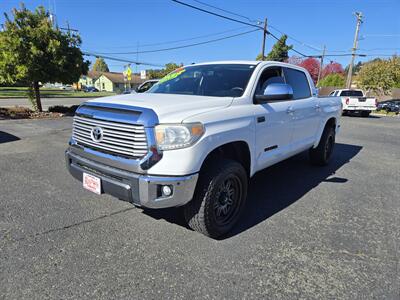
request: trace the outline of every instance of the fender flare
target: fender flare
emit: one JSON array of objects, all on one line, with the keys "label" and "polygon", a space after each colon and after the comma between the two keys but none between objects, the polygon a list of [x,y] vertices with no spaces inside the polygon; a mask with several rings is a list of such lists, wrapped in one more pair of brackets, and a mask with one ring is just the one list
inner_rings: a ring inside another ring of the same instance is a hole
[{"label": "fender flare", "polygon": [[337,123],[337,118],[334,116],[330,116],[325,120],[323,128],[322,125],[317,135],[318,139],[316,141],[313,146],[313,148],[316,148],[318,145],[321,139],[324,130],[329,124],[329,126],[333,126],[335,128],[335,132],[336,132],[338,121]]}]

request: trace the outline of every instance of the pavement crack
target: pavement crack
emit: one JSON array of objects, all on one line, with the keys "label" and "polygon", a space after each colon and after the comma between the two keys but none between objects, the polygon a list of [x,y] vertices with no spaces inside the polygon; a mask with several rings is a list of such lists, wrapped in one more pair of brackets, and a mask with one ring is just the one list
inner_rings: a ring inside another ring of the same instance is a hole
[{"label": "pavement crack", "polygon": [[50,229],[45,231],[39,232],[32,234],[16,239],[12,239],[12,242],[17,242],[28,239],[29,238],[33,238],[60,231],[66,230],[72,228],[96,221],[116,215],[135,209],[135,207],[131,207],[124,209],[107,214],[102,215],[92,219],[85,220],[68,225],[56,228]]}]

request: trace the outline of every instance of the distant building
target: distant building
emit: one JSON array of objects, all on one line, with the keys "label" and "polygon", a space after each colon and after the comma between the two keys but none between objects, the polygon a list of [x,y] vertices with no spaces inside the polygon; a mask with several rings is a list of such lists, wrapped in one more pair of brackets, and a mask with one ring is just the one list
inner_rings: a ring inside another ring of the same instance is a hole
[{"label": "distant building", "polygon": [[100,91],[117,92],[121,92],[127,89],[129,90],[135,88],[145,81],[145,79],[141,79],[139,74],[132,74],[130,82],[124,80],[124,76],[123,73],[113,72],[103,72],[89,71],[87,75],[82,75],[77,85],[78,90],[84,87],[94,86]]},{"label": "distant building", "polygon": [[101,72],[91,71],[89,71],[87,75],[82,75],[79,80],[77,88],[80,89],[82,89],[82,87],[89,87],[94,86],[95,82],[95,80],[99,78],[101,74]]}]

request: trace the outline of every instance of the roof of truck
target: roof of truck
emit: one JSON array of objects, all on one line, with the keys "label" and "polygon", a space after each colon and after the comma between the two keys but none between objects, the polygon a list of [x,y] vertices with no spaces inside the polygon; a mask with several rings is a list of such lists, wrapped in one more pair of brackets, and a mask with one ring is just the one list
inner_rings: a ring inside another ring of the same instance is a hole
[{"label": "roof of truck", "polygon": [[240,60],[229,60],[225,61],[210,61],[206,62],[194,63],[186,65],[186,67],[188,67],[192,65],[202,65],[219,64],[241,64],[252,65],[256,65],[260,63],[260,61],[241,60]]},{"label": "roof of truck", "polygon": [[188,67],[192,65],[201,65],[220,64],[237,64],[254,65],[254,66],[258,65],[262,63],[263,64],[271,63],[283,66],[287,65],[293,68],[295,68],[304,69],[300,67],[295,65],[283,62],[273,61],[267,61],[239,60],[228,60],[226,61],[212,61],[208,62],[194,63],[190,65],[186,65],[185,67]]}]

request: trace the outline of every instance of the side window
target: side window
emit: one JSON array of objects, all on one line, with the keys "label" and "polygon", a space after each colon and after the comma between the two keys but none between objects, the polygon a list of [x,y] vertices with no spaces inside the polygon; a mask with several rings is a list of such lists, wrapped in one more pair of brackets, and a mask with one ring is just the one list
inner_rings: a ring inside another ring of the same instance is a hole
[{"label": "side window", "polygon": [[255,94],[259,95],[263,94],[265,89],[269,84],[274,83],[285,83],[281,67],[270,67],[265,69],[261,75],[257,84],[256,90]]},{"label": "side window", "polygon": [[311,97],[311,92],[308,80],[304,72],[297,70],[289,68],[284,68],[284,72],[287,85],[288,83],[293,89],[293,99],[301,99]]}]

